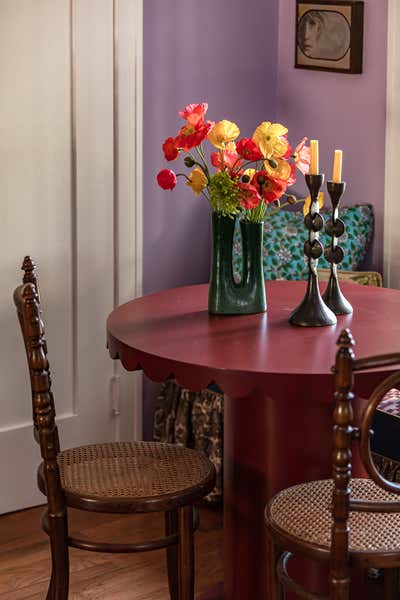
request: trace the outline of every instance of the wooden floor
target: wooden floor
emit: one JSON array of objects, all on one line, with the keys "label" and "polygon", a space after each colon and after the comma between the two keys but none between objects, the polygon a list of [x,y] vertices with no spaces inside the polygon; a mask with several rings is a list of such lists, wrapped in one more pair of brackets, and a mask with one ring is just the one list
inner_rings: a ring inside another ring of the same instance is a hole
[{"label": "wooden floor", "polygon": [[[130,555],[116,555],[86,552],[70,548],[71,571],[70,600],[165,600],[169,599],[164,550]],[[43,508],[34,508],[0,517],[0,600],[45,600],[50,571],[50,556],[47,536],[41,532],[39,521]],[[70,510],[70,532],[93,537],[98,540],[129,541],[158,536],[162,532],[163,520],[161,515],[110,516]],[[222,580],[222,515],[218,509],[201,508],[200,528],[196,534],[196,593],[203,592],[210,586]]]}]

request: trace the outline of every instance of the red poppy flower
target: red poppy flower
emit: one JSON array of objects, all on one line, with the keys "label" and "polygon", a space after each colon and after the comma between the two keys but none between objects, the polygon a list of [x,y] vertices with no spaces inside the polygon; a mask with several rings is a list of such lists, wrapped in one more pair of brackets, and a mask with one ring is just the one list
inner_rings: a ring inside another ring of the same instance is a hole
[{"label": "red poppy flower", "polygon": [[250,161],[255,161],[263,159],[263,154],[253,140],[249,138],[244,138],[236,142],[236,149],[239,155],[244,159]]},{"label": "red poppy flower", "polygon": [[278,199],[283,195],[287,188],[287,182],[282,180],[277,179],[272,177],[265,171],[257,171],[254,175],[250,183],[255,186],[259,189],[262,196],[267,203],[271,203]]},{"label": "red poppy flower", "polygon": [[179,111],[179,115],[188,122],[189,125],[195,126],[203,123],[205,114],[208,108],[208,103],[201,103],[199,104],[191,104],[187,105],[183,111]]},{"label": "red poppy flower", "polygon": [[264,185],[262,191],[262,195],[264,199],[268,204],[275,201],[282,197],[285,192],[287,188],[287,182],[269,177],[267,181]]},{"label": "red poppy flower", "polygon": [[243,208],[250,210],[256,207],[259,203],[261,199],[256,187],[249,183],[238,182],[238,187],[240,188],[240,192],[239,196],[240,198],[240,203]]},{"label": "red poppy flower", "polygon": [[177,148],[184,149],[182,150],[187,151],[194,147],[199,145],[207,136],[214,124],[214,122],[208,121],[201,124],[200,123],[195,126],[189,124],[181,128],[175,140]]},{"label": "red poppy flower", "polygon": [[268,177],[268,173],[265,171],[254,171],[252,177],[251,181],[250,183],[255,186],[256,186],[258,190],[262,185],[264,185],[266,180]]},{"label": "red poppy flower", "polygon": [[164,142],[162,146],[166,160],[169,161],[175,160],[178,156],[179,154],[175,139],[171,137],[168,137]]},{"label": "red poppy flower", "polygon": [[177,180],[176,174],[171,170],[167,169],[163,169],[158,173],[157,177],[157,181],[159,185],[162,189],[168,190],[172,190],[176,186]]}]

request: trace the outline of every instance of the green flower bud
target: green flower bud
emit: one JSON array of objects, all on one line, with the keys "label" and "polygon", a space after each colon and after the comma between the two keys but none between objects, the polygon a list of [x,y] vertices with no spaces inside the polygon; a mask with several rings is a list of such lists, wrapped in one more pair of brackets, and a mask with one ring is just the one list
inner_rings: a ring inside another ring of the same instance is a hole
[{"label": "green flower bud", "polygon": [[297,201],[296,197],[292,195],[288,195],[287,198],[287,202],[290,204],[295,204]]},{"label": "green flower bud", "polygon": [[278,167],[278,162],[273,159],[268,159],[268,164],[269,162],[270,167],[274,169]]},{"label": "green flower bud", "polygon": [[278,199],[274,201],[275,206],[278,208],[280,208],[281,204],[280,200]]},{"label": "green flower bud", "polygon": [[184,164],[189,168],[194,166],[195,162],[193,158],[189,156],[186,156],[184,159]]},{"label": "green flower bud", "polygon": [[242,182],[244,183],[248,183],[250,182],[250,178],[249,175],[243,175],[242,178]]}]

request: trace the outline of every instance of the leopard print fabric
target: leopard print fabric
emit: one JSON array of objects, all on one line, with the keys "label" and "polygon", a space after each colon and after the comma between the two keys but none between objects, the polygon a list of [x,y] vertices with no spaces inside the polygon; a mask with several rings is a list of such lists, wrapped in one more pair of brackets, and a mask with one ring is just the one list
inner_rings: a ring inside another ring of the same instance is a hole
[{"label": "leopard print fabric", "polygon": [[218,502],[222,500],[223,477],[223,394],[207,389],[197,392],[193,392],[178,385],[174,379],[168,379],[161,387],[157,400],[154,416],[153,437],[155,441],[173,443],[203,452],[213,463],[216,469],[217,476],[215,489],[205,498],[211,502]]}]

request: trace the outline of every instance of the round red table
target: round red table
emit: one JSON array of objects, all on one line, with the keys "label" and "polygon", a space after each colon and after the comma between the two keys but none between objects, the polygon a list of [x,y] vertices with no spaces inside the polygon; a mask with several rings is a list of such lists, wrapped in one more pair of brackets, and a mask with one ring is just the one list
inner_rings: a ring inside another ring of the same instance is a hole
[{"label": "round red table", "polygon": [[[330,371],[335,356],[337,339],[341,329],[349,327],[356,339],[356,357],[396,351],[400,342],[400,291],[349,284],[341,286],[354,309],[353,315],[339,316],[337,326],[306,328],[290,326],[287,319],[305,294],[305,282],[276,281],[266,283],[268,313],[242,316],[214,316],[207,313],[208,285],[177,288],[139,298],[115,309],[107,320],[108,344],[111,357],[120,359],[126,370],[142,369],[151,380],[162,381],[172,374],[182,386],[198,391],[214,381],[225,392],[224,415],[224,599],[229,600],[267,599],[266,544],[263,522],[264,506],[272,494],[287,486],[312,479],[330,476],[333,393],[333,378]],[[355,412],[361,408],[361,400],[385,373],[357,374]],[[356,463],[354,473],[361,473]]]}]

